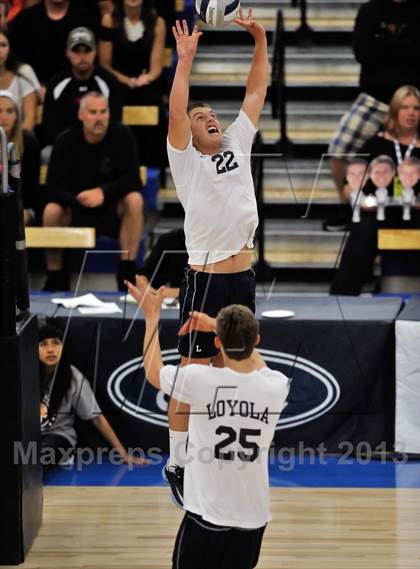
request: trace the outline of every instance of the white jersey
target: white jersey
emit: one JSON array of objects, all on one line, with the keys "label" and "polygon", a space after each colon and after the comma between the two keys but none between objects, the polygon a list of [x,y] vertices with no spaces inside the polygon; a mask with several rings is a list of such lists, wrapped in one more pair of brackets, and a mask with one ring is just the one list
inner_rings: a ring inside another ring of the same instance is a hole
[{"label": "white jersey", "polygon": [[228,368],[218,368],[196,364],[192,364],[181,368],[169,365],[163,367],[160,373],[161,389],[176,400],[190,404],[188,449],[184,477],[184,506],[186,510],[202,516],[205,521],[218,525],[253,529],[261,527],[271,520],[269,499],[268,454],[280,412],[284,408],[289,386],[288,378],[280,372],[265,368],[249,373],[240,373]]},{"label": "white jersey", "polygon": [[193,147],[191,138],[186,149],[182,151],[172,147],[168,141],[168,154],[171,171],[175,183],[177,195],[185,211],[185,221],[184,225],[186,244],[189,257],[189,264],[200,265],[221,261],[237,253],[245,246],[252,249],[255,231],[258,225],[258,216],[250,161],[253,140],[257,130],[245,112],[241,110],[238,117],[223,133],[220,152],[213,156],[203,155]]}]

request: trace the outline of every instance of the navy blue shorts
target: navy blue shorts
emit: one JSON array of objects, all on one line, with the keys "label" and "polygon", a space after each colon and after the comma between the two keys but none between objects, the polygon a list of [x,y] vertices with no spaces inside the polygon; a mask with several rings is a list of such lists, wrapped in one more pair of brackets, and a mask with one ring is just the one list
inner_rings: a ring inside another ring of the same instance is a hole
[{"label": "navy blue shorts", "polygon": [[217,526],[206,521],[200,516],[187,511],[178,532],[173,553],[173,569],[253,569],[257,565],[264,533],[266,526],[255,529],[246,529],[223,526]]},{"label": "navy blue shorts", "polygon": [[[196,272],[188,266],[185,269],[184,278],[181,285],[179,297],[180,305],[180,327],[189,317],[189,313],[193,311],[203,312],[212,317],[216,317],[221,308],[234,304],[246,305],[255,314],[255,272],[251,269],[237,273],[217,274],[202,272]],[[191,334],[179,337],[178,350],[182,356],[194,358],[206,358],[215,356],[218,352],[214,344],[214,334],[193,331]]]}]

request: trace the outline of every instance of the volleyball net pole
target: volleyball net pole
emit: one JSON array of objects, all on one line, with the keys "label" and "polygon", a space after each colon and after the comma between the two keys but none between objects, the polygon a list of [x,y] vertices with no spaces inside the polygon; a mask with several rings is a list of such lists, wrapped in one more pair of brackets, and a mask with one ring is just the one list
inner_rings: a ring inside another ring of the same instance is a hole
[{"label": "volleyball net pole", "polygon": [[7,336],[16,334],[16,319],[20,320],[27,314],[29,307],[28,275],[27,271],[26,250],[23,209],[23,202],[21,194],[20,161],[14,144],[8,142],[4,129],[0,127],[1,184],[0,189],[0,335]]},{"label": "volleyball net pole", "polygon": [[12,336],[16,334],[16,298],[15,273],[16,258],[15,251],[16,221],[16,195],[9,187],[8,141],[4,129],[0,127],[1,177],[0,200],[0,336]]}]

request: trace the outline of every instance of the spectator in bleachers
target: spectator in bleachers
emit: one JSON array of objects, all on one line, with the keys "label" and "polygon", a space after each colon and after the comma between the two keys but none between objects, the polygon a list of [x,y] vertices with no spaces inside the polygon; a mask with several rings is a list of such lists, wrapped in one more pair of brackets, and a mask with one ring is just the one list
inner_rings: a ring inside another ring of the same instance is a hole
[{"label": "spectator in bleachers", "polygon": [[[335,295],[348,295],[355,296],[360,294],[363,286],[371,276],[374,260],[378,253],[377,238],[377,231],[384,223],[376,220],[376,207],[364,209],[359,223],[351,223],[349,235],[343,251],[339,267],[333,281],[330,292]],[[369,182],[363,189],[363,193],[373,193],[377,189],[392,186],[392,182],[396,173],[396,165],[388,155],[383,155],[375,158],[370,164],[368,170]],[[366,189],[370,181],[371,190]]]},{"label": "spectator in bleachers", "polygon": [[[365,143],[359,152],[367,154],[369,162],[379,155],[389,155],[396,164],[400,164],[406,159],[412,156],[420,157],[420,91],[414,86],[406,85],[398,89],[393,96],[390,103],[388,116],[386,121],[385,130],[380,132]],[[367,184],[367,191],[372,190],[372,184]],[[389,189],[392,196],[394,190],[393,185]]]},{"label": "spectator in bleachers", "polygon": [[22,128],[29,130],[33,130],[35,124],[37,101],[38,103],[38,93],[40,89],[40,85],[36,76],[33,70],[29,65],[19,63],[15,58],[7,32],[0,32],[0,89],[7,90],[12,93],[14,99],[18,107],[22,120]]},{"label": "spectator in bleachers", "polygon": [[10,32],[13,45],[19,58],[32,66],[42,84],[46,84],[53,76],[66,66],[66,55],[65,50],[67,37],[70,31],[79,26],[85,26],[97,33],[98,23],[90,11],[67,0],[43,0],[42,2],[20,12],[10,25]]},{"label": "spectator in bleachers", "polygon": [[9,141],[14,143],[19,157],[21,161],[21,179],[24,210],[24,222],[26,226],[34,222],[40,213],[41,205],[41,198],[39,190],[40,150],[39,145],[35,137],[32,133],[21,128],[18,107],[12,93],[5,90],[0,90],[0,126],[4,129]]},{"label": "spectator in bleachers", "polygon": [[91,91],[101,92],[109,101],[111,120],[120,121],[122,112],[122,100],[120,84],[111,73],[95,63],[97,54],[95,37],[92,31],[87,28],[79,27],[71,31],[67,40],[67,55],[70,65],[50,80],[47,86],[43,112],[42,129],[44,138],[43,142],[49,145],[53,144],[57,136],[63,131],[77,123],[80,100],[83,95]]},{"label": "spectator in bleachers", "polygon": [[112,13],[106,12],[102,18],[100,49],[100,63],[114,74],[124,87],[124,105],[157,105],[160,109],[160,128],[142,127],[141,131],[135,132],[144,165],[160,165],[161,156],[165,153],[165,143],[166,133],[162,137],[162,85],[161,76],[164,64],[164,51],[166,32],[166,26],[164,20],[157,13],[150,0],[123,0],[115,4]]},{"label": "spectator in bleachers", "polygon": [[[124,290],[124,279],[133,280],[135,276],[135,264],[143,228],[143,201],[140,191],[139,163],[134,138],[129,128],[121,124],[110,121],[110,113],[107,99],[101,93],[91,92],[81,98],[79,114],[81,125],[76,125],[59,136],[53,148],[47,178],[48,202],[43,214],[43,225],[48,227],[55,226],[95,226],[97,234],[118,238],[121,251],[120,262],[117,278],[119,290]],[[50,249],[47,253],[47,279],[44,290],[67,290],[69,286],[69,276],[63,265],[62,250]]]},{"label": "spectator in bleachers", "polygon": [[[353,43],[356,60],[361,64],[360,85],[360,94],[349,110],[342,118],[328,150],[329,154],[359,154],[365,142],[383,128],[387,117],[388,105],[393,93],[403,85],[412,84],[420,88],[420,2],[416,0],[371,0],[360,7],[354,29]],[[334,180],[342,200],[347,201],[342,192],[347,158],[338,156],[330,159]]]}]

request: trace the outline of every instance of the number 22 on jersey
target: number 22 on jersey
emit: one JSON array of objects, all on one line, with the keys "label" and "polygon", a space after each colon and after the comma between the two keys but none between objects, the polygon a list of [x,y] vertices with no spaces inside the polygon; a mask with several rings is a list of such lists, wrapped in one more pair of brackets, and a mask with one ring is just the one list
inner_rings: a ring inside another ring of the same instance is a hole
[{"label": "number 22 on jersey", "polygon": [[217,174],[223,174],[234,170],[240,167],[234,159],[235,159],[234,153],[231,151],[225,151],[225,152],[211,156],[211,160],[216,163],[216,168]]}]

